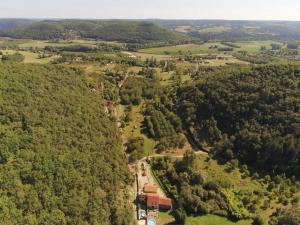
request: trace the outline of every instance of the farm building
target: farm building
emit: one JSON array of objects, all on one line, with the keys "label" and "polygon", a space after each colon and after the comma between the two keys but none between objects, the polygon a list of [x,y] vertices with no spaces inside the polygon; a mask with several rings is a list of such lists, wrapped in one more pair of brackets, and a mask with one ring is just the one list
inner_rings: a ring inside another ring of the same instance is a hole
[{"label": "farm building", "polygon": [[156,194],[147,194],[146,201],[147,209],[152,209],[152,210],[160,208],[159,207],[160,197]]},{"label": "farm building", "polygon": [[139,196],[139,200],[140,202],[145,204],[146,205],[148,210],[167,210],[171,209],[172,205],[172,202],[170,198],[162,197],[156,194],[147,193],[141,193]]},{"label": "farm building", "polygon": [[158,189],[157,185],[153,184],[145,184],[143,191],[145,193],[155,193],[156,194],[158,190]]}]

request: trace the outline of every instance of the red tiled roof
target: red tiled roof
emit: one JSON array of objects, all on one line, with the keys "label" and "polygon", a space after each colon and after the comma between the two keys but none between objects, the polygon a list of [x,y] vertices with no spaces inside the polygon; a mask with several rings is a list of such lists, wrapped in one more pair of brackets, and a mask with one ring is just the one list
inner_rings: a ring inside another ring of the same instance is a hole
[{"label": "red tiled roof", "polygon": [[159,201],[159,205],[162,206],[172,206],[172,202],[170,198],[160,198]]},{"label": "red tiled roof", "polygon": [[147,205],[148,207],[151,206],[168,207],[172,207],[172,200],[169,198],[160,197],[159,195],[155,194],[147,194]]},{"label": "red tiled roof", "polygon": [[157,193],[158,187],[156,185],[146,184],[145,184],[144,188],[144,192],[147,193]]},{"label": "red tiled roof", "polygon": [[152,206],[154,205],[159,206],[160,198],[158,195],[152,195],[148,194],[147,197],[147,206]]}]

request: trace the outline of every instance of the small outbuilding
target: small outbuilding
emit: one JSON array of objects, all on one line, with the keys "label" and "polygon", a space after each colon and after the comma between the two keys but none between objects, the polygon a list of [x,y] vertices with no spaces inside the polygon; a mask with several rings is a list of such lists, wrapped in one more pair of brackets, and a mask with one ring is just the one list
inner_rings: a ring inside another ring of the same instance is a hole
[{"label": "small outbuilding", "polygon": [[145,184],[143,191],[145,193],[151,193],[156,194],[158,190],[158,189],[157,185],[153,184]]}]

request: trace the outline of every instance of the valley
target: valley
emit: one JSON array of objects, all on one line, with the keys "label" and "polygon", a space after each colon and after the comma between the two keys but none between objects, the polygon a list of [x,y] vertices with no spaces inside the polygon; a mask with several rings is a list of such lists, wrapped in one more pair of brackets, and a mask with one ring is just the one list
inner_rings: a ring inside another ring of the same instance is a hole
[{"label": "valley", "polygon": [[293,215],[296,219],[300,203],[300,130],[300,41],[291,34],[288,39],[283,38],[284,29],[278,31],[278,37],[272,38],[267,32],[262,39],[260,30],[267,24],[260,22],[261,28],[254,29],[252,25],[242,26],[248,31],[241,36],[233,32],[238,28],[211,21],[212,25],[192,22],[188,25],[182,22],[166,21],[97,21],[64,20],[32,22],[19,27],[0,30],[0,103],[0,157],[1,195],[0,208],[6,208],[4,212],[0,211],[0,221],[4,224],[44,224],[183,225],[278,225],[281,217]]}]

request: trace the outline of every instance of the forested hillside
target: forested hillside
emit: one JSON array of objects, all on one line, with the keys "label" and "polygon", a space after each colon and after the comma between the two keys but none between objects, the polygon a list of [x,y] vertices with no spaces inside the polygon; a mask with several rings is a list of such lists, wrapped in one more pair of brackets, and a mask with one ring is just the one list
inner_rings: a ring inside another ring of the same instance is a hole
[{"label": "forested hillside", "polygon": [[164,27],[179,31],[187,34],[187,35],[196,39],[200,39],[205,41],[218,39],[219,40],[235,41],[240,40],[271,40],[269,39],[278,40],[283,40],[287,41],[292,40],[300,40],[300,23],[297,21],[257,21],[235,20],[151,20],[149,21]]},{"label": "forested hillside", "polygon": [[101,98],[96,92],[92,92],[81,71],[58,66],[47,65],[43,66],[19,64],[1,63],[0,70],[0,224],[99,224],[103,225],[107,224],[124,225],[131,224],[132,216],[127,194],[126,187],[131,181],[122,151],[120,138],[115,123],[110,120],[103,110]]},{"label": "forested hillside", "polygon": [[0,30],[3,29],[13,29],[19,27],[25,26],[30,24],[34,22],[35,22],[35,20],[23,19],[0,19]]},{"label": "forested hillside", "polygon": [[111,21],[89,20],[63,20],[59,21],[43,21],[34,23],[29,25],[14,29],[4,30],[0,32],[0,36],[5,36],[13,38],[24,38],[48,40],[51,39],[63,39],[86,38],[92,38],[110,41],[117,41],[131,43],[163,42],[175,42],[184,40],[185,36],[153,24],[148,22],[136,21],[117,21],[119,20]]},{"label": "forested hillside", "polygon": [[290,175],[300,176],[300,129],[300,67],[294,66],[275,65],[277,66],[268,66],[233,72],[226,74],[220,74],[202,81],[195,85],[189,85],[179,89],[177,94],[178,112],[183,119],[188,130],[192,133],[195,140],[199,143],[207,142],[211,145],[216,144],[216,155],[223,160],[231,160],[236,158],[252,167],[270,171],[274,173],[284,173]]}]

